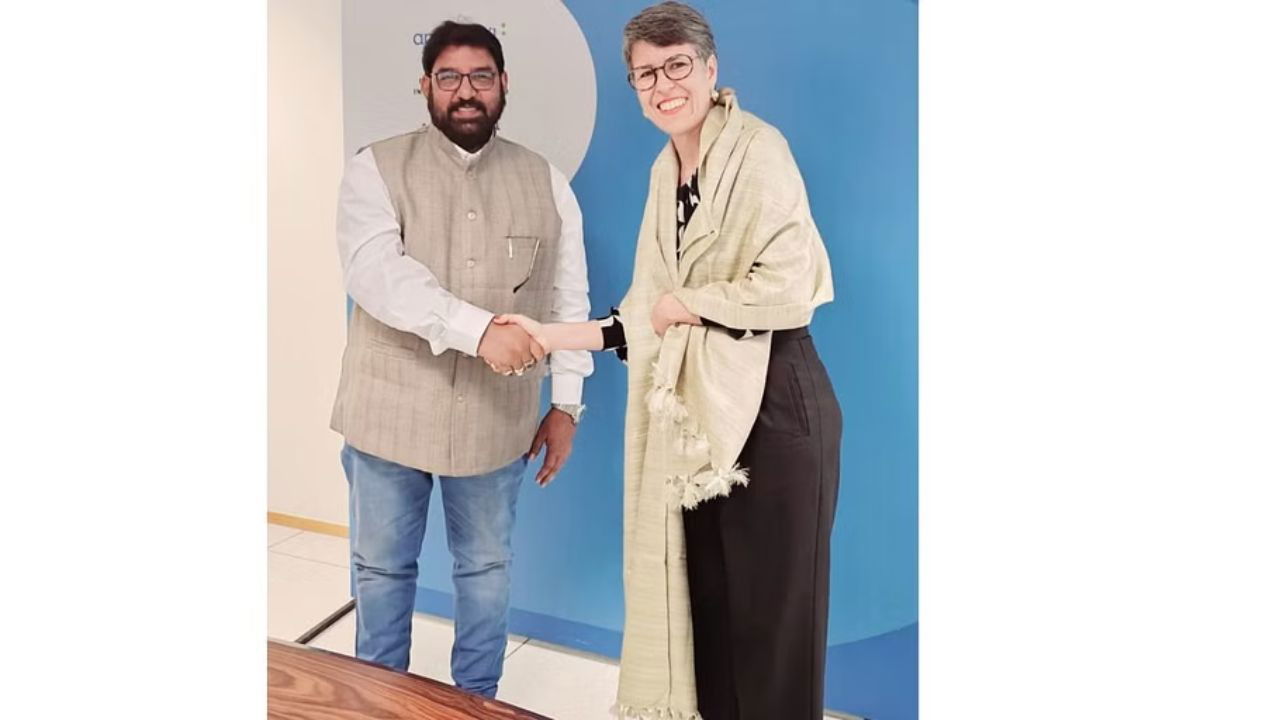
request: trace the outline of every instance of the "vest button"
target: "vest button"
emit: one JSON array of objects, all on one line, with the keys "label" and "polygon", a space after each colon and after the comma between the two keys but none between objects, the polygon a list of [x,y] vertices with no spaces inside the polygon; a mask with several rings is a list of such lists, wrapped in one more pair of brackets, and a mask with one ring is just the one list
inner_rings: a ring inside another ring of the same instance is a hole
[{"label": "vest button", "polygon": [[474,268],[477,262],[473,259],[468,259],[466,264],[468,268]]},{"label": "vest button", "polygon": [[477,214],[473,209],[472,211],[468,211],[467,215],[467,219],[470,220],[474,220],[477,218]]},{"label": "vest button", "polygon": [[460,404],[464,402],[464,397],[460,395],[456,397],[457,403],[461,403]]}]

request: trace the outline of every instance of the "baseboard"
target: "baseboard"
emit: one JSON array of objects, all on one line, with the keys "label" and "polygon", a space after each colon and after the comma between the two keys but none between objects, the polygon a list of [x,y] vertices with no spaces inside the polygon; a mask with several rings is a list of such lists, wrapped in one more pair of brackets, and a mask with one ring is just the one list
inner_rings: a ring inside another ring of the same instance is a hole
[{"label": "baseboard", "polygon": [[268,523],[280,525],[313,532],[345,538],[349,535],[347,526],[283,513],[267,512],[267,519]]}]

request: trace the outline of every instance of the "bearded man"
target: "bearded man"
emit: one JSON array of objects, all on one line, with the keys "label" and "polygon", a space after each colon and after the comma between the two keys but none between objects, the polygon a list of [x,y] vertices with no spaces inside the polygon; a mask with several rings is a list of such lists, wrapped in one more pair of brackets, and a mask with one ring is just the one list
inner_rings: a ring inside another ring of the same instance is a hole
[{"label": "bearded man", "polygon": [[[450,667],[456,686],[492,699],[501,676],[506,645],[512,533],[521,480],[528,463],[545,447],[547,456],[535,479],[544,487],[567,460],[581,412],[582,383],[594,368],[588,351],[545,353],[519,326],[493,324],[494,314],[519,313],[560,323],[588,319],[588,288],[581,213],[565,176],[540,155],[495,134],[505,106],[508,81],[501,44],[481,25],[445,22],[434,29],[424,47],[420,85],[432,122],[415,131],[373,143],[348,160],[338,198],[337,238],[346,291],[354,303],[331,426],[345,438],[341,458],[349,486],[351,563],[357,616],[356,655],[399,670],[408,669],[417,572],[431,492],[439,484],[453,566],[456,629]],[[539,424],[542,378],[551,374],[551,409]]]}]

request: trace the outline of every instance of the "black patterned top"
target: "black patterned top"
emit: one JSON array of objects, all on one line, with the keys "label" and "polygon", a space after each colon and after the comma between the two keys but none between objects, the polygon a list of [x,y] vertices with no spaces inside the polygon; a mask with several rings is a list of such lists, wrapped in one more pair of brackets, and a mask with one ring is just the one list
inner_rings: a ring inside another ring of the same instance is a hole
[{"label": "black patterned top", "polygon": [[683,237],[686,227],[698,206],[700,202],[700,196],[698,186],[698,176],[696,170],[688,183],[680,185],[677,191],[677,225],[676,248],[677,261],[681,257]]}]

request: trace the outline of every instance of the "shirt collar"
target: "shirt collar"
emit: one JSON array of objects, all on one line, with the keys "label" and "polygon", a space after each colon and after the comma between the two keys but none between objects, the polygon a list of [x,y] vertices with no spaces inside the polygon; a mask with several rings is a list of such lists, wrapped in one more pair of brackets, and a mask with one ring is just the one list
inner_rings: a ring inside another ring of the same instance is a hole
[{"label": "shirt collar", "polygon": [[469,165],[480,155],[483,150],[483,148],[479,151],[473,153],[466,150],[450,141],[453,146],[465,163]]},{"label": "shirt collar", "polygon": [[444,156],[450,158],[463,168],[470,168],[481,162],[495,144],[497,139],[496,132],[491,136],[484,146],[474,153],[467,151],[450,140],[445,134],[432,124],[424,123],[423,129],[429,136],[431,141]]}]

